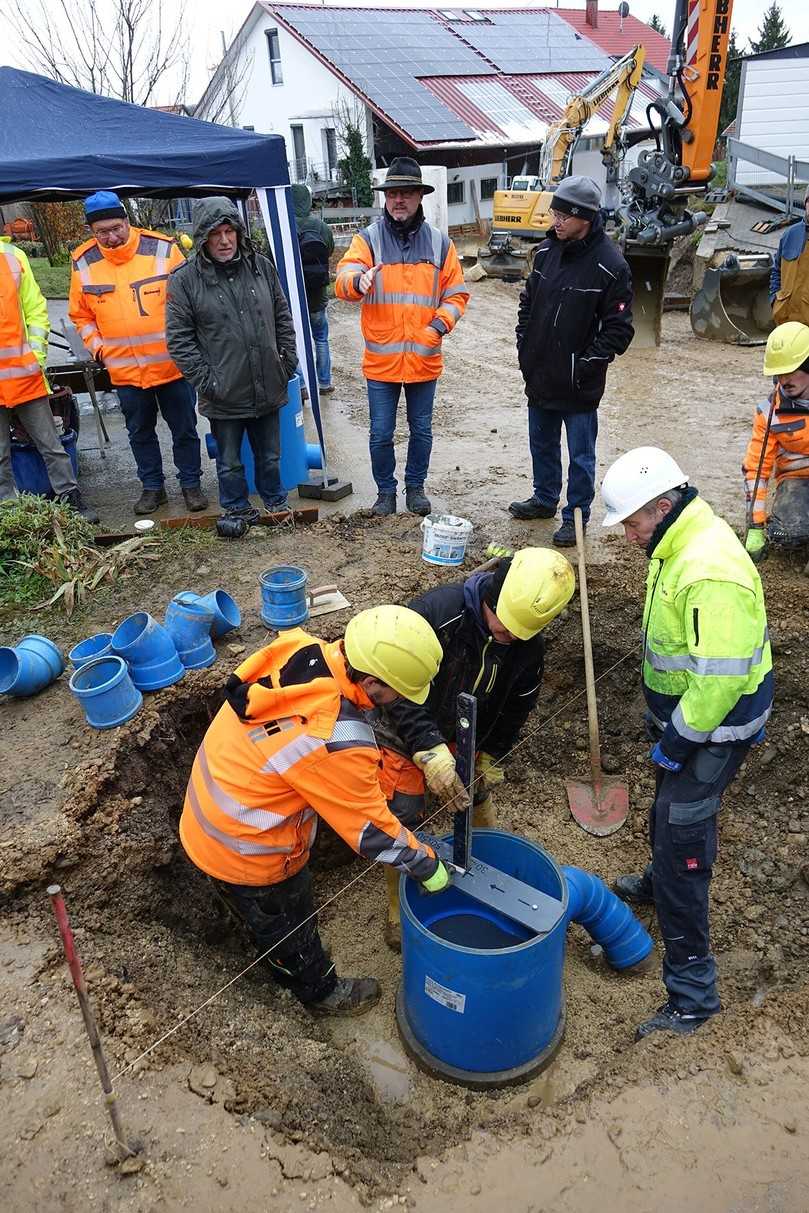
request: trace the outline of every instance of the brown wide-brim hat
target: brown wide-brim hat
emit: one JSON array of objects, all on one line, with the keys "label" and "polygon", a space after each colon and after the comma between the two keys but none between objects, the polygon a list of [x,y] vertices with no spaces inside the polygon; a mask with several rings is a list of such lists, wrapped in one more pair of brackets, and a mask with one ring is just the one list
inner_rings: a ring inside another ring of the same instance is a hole
[{"label": "brown wide-brim hat", "polygon": [[386,191],[393,188],[418,188],[425,194],[435,192],[435,187],[422,181],[421,168],[417,161],[409,157],[397,157],[390,164],[384,181],[374,186],[377,191]]}]

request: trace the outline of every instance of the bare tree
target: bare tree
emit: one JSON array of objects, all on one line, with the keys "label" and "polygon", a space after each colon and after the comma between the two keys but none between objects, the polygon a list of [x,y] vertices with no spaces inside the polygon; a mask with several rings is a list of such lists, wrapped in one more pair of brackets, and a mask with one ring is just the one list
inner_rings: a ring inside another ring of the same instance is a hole
[{"label": "bare tree", "polygon": [[194,117],[211,122],[235,127],[239,125],[239,117],[247,85],[252,74],[254,51],[248,51],[244,37],[240,33],[228,48],[223,31],[222,35],[223,55],[218,65],[212,69],[212,75],[202,97],[193,110]]},{"label": "bare tree", "polygon": [[[66,84],[141,105],[154,105],[158,89],[182,102],[188,82],[189,45],[185,29],[185,0],[177,0],[170,6],[162,0],[2,0],[0,11],[3,19],[14,31],[30,68]],[[164,11],[171,8],[170,18]]]}]

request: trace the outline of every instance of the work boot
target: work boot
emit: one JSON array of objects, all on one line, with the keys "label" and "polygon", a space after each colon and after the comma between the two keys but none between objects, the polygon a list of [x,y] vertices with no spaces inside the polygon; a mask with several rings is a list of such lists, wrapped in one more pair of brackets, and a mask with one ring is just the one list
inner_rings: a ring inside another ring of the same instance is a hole
[{"label": "work boot", "polygon": [[374,504],[371,508],[371,514],[378,516],[386,516],[395,514],[397,507],[396,496],[395,494],[379,492],[378,496]]},{"label": "work boot", "polygon": [[151,514],[167,503],[167,497],[164,487],[158,489],[148,489],[144,488],[138,500],[134,506],[134,512],[139,515],[144,515]]},{"label": "work boot", "polygon": [[551,519],[556,515],[556,508],[541,503],[534,495],[523,501],[514,501],[508,506],[509,513],[515,518],[521,520]]},{"label": "work boot", "polygon": [[431,511],[431,503],[425,494],[423,485],[415,485],[411,486],[406,486],[405,495],[405,502],[407,511],[417,515],[424,516],[429,515]]},{"label": "work boot", "polygon": [[288,498],[285,493],[282,497],[271,503],[265,503],[265,508],[268,514],[275,515],[289,513],[289,507]]},{"label": "work boot", "polygon": [[[554,533],[552,537],[552,541],[555,546],[564,547],[572,547],[576,546],[576,541],[575,526],[573,520],[564,520],[561,525]],[[582,529],[586,532],[586,524]]]},{"label": "work boot", "polygon": [[623,901],[631,905],[654,905],[654,892],[652,882],[647,872],[635,874],[629,874],[618,876],[612,884],[613,891]]},{"label": "work boot", "polygon": [[314,1016],[357,1016],[366,1012],[379,1002],[381,990],[378,982],[372,978],[338,978],[335,988],[327,997],[317,1002],[307,1004],[307,1008]]},{"label": "work boot", "polygon": [[670,1001],[659,1008],[656,1013],[637,1027],[634,1040],[640,1041],[657,1031],[671,1032],[676,1035],[685,1036],[690,1035],[703,1025],[710,1016],[702,1016],[682,1011],[673,1006]]},{"label": "work boot", "polygon": [[236,518],[244,520],[248,527],[257,524],[261,518],[261,513],[257,508],[250,504],[246,506],[228,509],[224,516],[230,518]]},{"label": "work boot", "polygon": [[182,493],[186,506],[190,512],[198,512],[207,509],[209,504],[208,500],[201,490],[200,485],[189,487],[182,487]]},{"label": "work boot", "polygon": [[330,394],[334,393],[335,387],[332,383],[327,385],[319,385],[319,394],[323,395]]},{"label": "work boot", "polygon": [[81,496],[79,489],[76,488],[63,494],[59,498],[59,502],[68,506],[84,518],[85,520],[94,525],[98,524],[100,520],[98,514],[90,507],[85,505]]}]

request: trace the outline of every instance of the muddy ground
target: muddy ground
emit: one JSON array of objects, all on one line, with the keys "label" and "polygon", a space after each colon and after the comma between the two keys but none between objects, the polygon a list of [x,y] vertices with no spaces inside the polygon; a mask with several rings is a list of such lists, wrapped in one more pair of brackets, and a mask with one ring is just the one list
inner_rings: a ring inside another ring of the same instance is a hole
[{"label": "muddy ground", "polygon": [[[809,950],[809,728],[806,583],[799,562],[774,557],[763,566],[777,671],[778,701],[767,743],[755,751],[726,797],[712,919],[726,1012],[691,1041],[631,1043],[634,1025],[663,999],[658,975],[617,977],[592,952],[582,929],[571,927],[566,970],[567,1034],[554,1066],[524,1087],[481,1094],[442,1084],[415,1069],[401,1051],[392,1014],[400,961],[381,942],[385,897],[381,874],[327,845],[315,880],[324,936],[342,972],[375,974],[384,983],[383,1001],[368,1017],[342,1023],[313,1022],[288,996],[252,973],[238,979],[148,1056],[144,1051],[240,973],[251,957],[247,944],[219,914],[201,877],[182,859],[175,831],[191,760],[242,644],[248,652],[268,638],[258,615],[257,575],[272,562],[301,562],[316,582],[337,581],[354,608],[407,598],[454,575],[421,563],[419,521],[405,514],[382,522],[354,513],[295,530],[257,531],[241,543],[191,546],[173,564],[123,584],[70,622],[54,615],[2,620],[3,643],[27,630],[42,630],[66,646],[142,607],[159,616],[177,589],[226,587],[242,605],[244,626],[221,644],[217,665],[153,696],[130,724],[104,735],[88,730],[62,679],[36,699],[2,704],[4,758],[0,788],[0,1080],[6,1108],[1,1176],[10,1209],[236,1209],[257,1198],[261,1207],[488,1209],[501,1200],[517,1211],[613,1209],[794,1210],[806,1209],[807,954]],[[541,842],[561,862],[578,864],[608,879],[645,862],[645,815],[653,784],[640,723],[637,646],[645,561],[594,530],[588,540],[595,656],[605,753],[630,787],[631,815],[624,829],[605,840],[584,835],[568,815],[564,778],[588,770],[578,604],[549,630],[546,684],[496,799],[502,825]],[[758,353],[697,344],[674,316],[663,349],[613,376],[602,457],[655,436],[695,468],[709,498],[739,523],[738,464],[758,379]],[[469,352],[476,314],[481,355],[493,345],[507,366],[514,289],[486,282],[478,291],[462,359],[451,360],[438,421],[445,441],[436,479],[446,500],[477,523],[467,569],[478,561],[489,538],[547,542],[550,528],[505,522],[499,507],[520,484],[524,414],[507,373]],[[146,1145],[144,1169],[124,1178],[104,1166],[104,1116],[80,1021],[55,938],[45,887],[55,878],[65,890],[127,1125]],[[362,426],[361,382],[354,371],[338,370],[335,410],[345,410],[343,436]],[[354,314],[338,308],[332,322],[342,352],[355,343]],[[348,614],[312,621],[318,635],[337,637]],[[480,439],[487,409],[504,453]],[[448,439],[460,470],[453,481],[447,462]]]}]

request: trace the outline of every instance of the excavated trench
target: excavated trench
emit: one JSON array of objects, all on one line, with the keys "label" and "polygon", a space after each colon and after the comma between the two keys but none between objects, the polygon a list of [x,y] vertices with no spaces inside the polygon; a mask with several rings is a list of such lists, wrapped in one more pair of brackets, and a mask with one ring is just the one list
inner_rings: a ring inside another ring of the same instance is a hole
[{"label": "excavated trench", "polygon": [[[553,1068],[524,1088],[479,1094],[438,1082],[411,1067],[398,1042],[392,1011],[400,961],[383,944],[384,894],[381,873],[373,871],[330,904],[320,922],[341,973],[376,975],[383,983],[384,999],[368,1017],[340,1022],[313,1021],[288,994],[267,981],[258,967],[234,984],[136,1067],[159,1067],[180,1060],[216,1068],[216,1088],[201,1091],[238,1114],[256,1114],[278,1137],[329,1152],[334,1166],[369,1193],[390,1189],[418,1157],[432,1157],[481,1128],[497,1133],[553,1133],[575,1098],[678,1069],[683,1054],[631,1046],[634,1024],[662,1000],[659,976],[623,977],[607,971],[580,928],[571,927],[565,980],[568,1017],[567,1037]],[[221,700],[222,673],[214,666],[151,698],[146,709],[117,733],[111,748],[93,750],[68,777],[62,837],[43,853],[11,900],[13,914],[41,916],[41,888],[57,868],[78,927],[91,991],[115,1070],[135,1061],[152,1042],[234,977],[252,959],[248,942],[221,912],[204,878],[186,863],[177,840],[177,821],[194,752]],[[755,752],[726,797],[719,862],[715,875],[713,929],[727,1014],[702,1034],[689,1057],[705,1058],[747,1039],[751,1007],[761,1007],[785,1031],[806,1035],[805,967],[809,950],[809,870],[805,863],[809,822],[809,725],[805,694],[807,662],[793,608],[802,589],[793,571],[773,569],[770,618],[778,665],[779,700],[768,743]],[[645,815],[653,786],[640,719],[637,656],[640,597],[639,568],[616,563],[592,570],[591,597],[605,767],[629,784],[631,811],[627,826],[607,840],[584,835],[569,816],[563,778],[587,772],[587,741],[579,617],[576,607],[550,629],[543,696],[511,760],[496,802],[503,826],[541,842],[560,862],[577,864],[609,879],[646,861]],[[316,868],[316,901],[327,901],[362,870],[362,863],[326,841]]]}]

